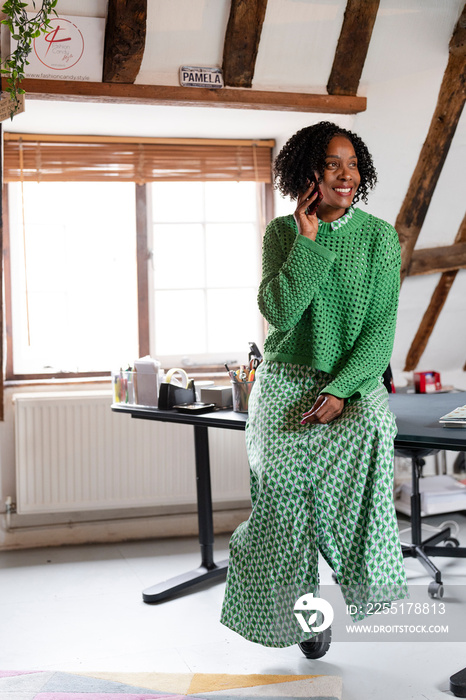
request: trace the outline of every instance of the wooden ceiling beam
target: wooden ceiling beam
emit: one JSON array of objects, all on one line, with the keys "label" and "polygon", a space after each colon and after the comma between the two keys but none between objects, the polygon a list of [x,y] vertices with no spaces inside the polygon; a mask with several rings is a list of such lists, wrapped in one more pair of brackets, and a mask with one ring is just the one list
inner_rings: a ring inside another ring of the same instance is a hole
[{"label": "wooden ceiling beam", "polygon": [[222,69],[225,86],[251,88],[262,28],[267,6],[267,0],[231,0],[230,14],[225,37]]},{"label": "wooden ceiling beam", "polygon": [[423,145],[404,200],[395,224],[400,240],[402,253],[401,282],[406,276],[415,245],[427,213],[429,205],[458,124],[465,102],[466,32],[466,5],[451,37],[449,49],[449,58],[440,89],[435,110],[426,139]]},{"label": "wooden ceiling beam", "polygon": [[[407,355],[404,371],[411,371],[416,368],[425,349],[438,319],[446,301],[450,290],[457,276],[458,269],[443,272],[431,298],[430,302],[422,319]],[[466,243],[466,216],[465,214],[455,239],[455,243],[453,247]]]},{"label": "wooden ceiling beam", "polygon": [[133,83],[139,73],[145,46],[147,15],[147,0],[133,0],[129,2],[125,0],[109,0],[105,33],[103,72],[103,82]]},{"label": "wooden ceiling beam", "polygon": [[466,243],[464,242],[448,246],[444,246],[426,249],[415,250],[412,255],[407,275],[411,276],[429,274],[461,269],[466,267]]},{"label": "wooden ceiling beam", "polygon": [[366,110],[366,97],[348,96],[231,89],[215,89],[132,84],[25,79],[22,83],[27,99],[70,101],[83,101],[124,104],[143,104],[229,108],[306,112],[352,114]]},{"label": "wooden ceiling beam", "polygon": [[376,18],[380,0],[348,0],[341,31],[327,87],[328,94],[349,95],[356,95],[367,54]]}]

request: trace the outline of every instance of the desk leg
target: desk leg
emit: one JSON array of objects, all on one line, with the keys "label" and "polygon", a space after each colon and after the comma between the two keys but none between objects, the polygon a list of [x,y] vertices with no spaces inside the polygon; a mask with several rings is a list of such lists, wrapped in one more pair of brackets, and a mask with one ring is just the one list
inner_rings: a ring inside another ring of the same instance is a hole
[{"label": "desk leg", "polygon": [[420,459],[416,457],[412,457],[412,484],[411,507],[411,520],[412,540],[412,544],[417,546],[422,543],[421,526],[421,497],[419,489],[419,480],[422,475],[422,463]]},{"label": "desk leg", "polygon": [[228,559],[215,564],[213,558],[213,546],[214,542],[212,508],[208,432],[208,428],[204,426],[194,425],[194,432],[196,473],[199,537],[201,556],[200,567],[153,586],[143,591],[143,601],[147,603],[155,603],[170,597],[203,581],[219,577],[226,574],[228,563]]},{"label": "desk leg", "polygon": [[196,472],[196,478],[198,513],[199,540],[201,552],[201,565],[208,569],[216,569],[213,559],[213,547],[214,541],[211,490],[210,465],[208,434],[208,427],[195,425],[194,430]]}]

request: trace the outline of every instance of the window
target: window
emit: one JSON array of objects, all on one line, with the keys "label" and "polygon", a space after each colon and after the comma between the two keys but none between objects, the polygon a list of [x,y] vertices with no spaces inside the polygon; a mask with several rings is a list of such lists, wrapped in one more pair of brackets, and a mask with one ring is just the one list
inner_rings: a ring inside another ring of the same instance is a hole
[{"label": "window", "polygon": [[258,186],[253,182],[186,182],[170,183],[163,182],[151,184],[152,215],[153,281],[152,347],[156,356],[169,364],[218,363],[244,361],[250,339],[262,342],[262,322],[256,306],[257,288],[260,281],[260,241],[257,200]]},{"label": "window", "polygon": [[5,269],[7,336],[7,379],[104,374],[150,352],[165,364],[202,367],[246,360],[249,341],[263,342],[263,325],[256,302],[260,273],[261,236],[265,219],[271,216],[271,191],[270,180],[271,142],[168,142],[164,140],[108,139],[5,134],[6,213],[5,220]]},{"label": "window", "polygon": [[137,302],[135,208],[135,189],[133,183],[46,182],[42,183],[28,182],[24,184],[24,230],[23,225],[23,200],[20,183],[10,183],[9,198],[13,370],[15,375],[96,372],[119,366],[123,358],[137,356]]}]

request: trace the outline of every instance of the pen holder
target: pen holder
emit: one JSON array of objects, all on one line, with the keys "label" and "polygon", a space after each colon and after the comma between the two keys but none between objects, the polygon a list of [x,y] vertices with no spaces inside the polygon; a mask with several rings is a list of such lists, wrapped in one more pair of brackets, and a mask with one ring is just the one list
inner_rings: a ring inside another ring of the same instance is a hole
[{"label": "pen holder", "polygon": [[[113,402],[116,403],[129,404],[133,405],[138,403],[137,398],[137,373],[130,371],[121,371],[117,372],[112,372]],[[157,397],[155,392],[154,397],[156,402]]]},{"label": "pen holder", "polygon": [[233,411],[237,412],[246,413],[248,412],[248,405],[249,397],[255,381],[248,381],[242,382],[233,380],[231,381],[232,387]]}]

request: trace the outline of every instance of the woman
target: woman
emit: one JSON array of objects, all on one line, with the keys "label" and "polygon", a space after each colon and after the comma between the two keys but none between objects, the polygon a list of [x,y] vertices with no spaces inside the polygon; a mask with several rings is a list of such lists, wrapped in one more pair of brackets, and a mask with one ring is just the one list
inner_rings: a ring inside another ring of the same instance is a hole
[{"label": "woman", "polygon": [[248,639],[266,646],[282,647],[310,640],[312,633],[304,632],[293,613],[295,603],[303,594],[318,594],[318,551],[336,573],[346,604],[356,606],[353,620],[364,618],[376,604],[406,597],[407,587],[393,501],[393,440],[397,430],[381,378],[389,363],[393,345],[399,291],[400,247],[395,229],[387,223],[352,206],[375,186],[377,177],[369,150],[357,135],[326,121],[298,131],[286,144],[275,161],[274,172],[277,189],[298,202],[293,216],[278,217],[267,226],[263,247],[263,274],[258,296],[259,308],[270,325],[250,402],[246,439],[251,475],[252,514],[237,528],[230,542],[230,562],[221,622]]}]

